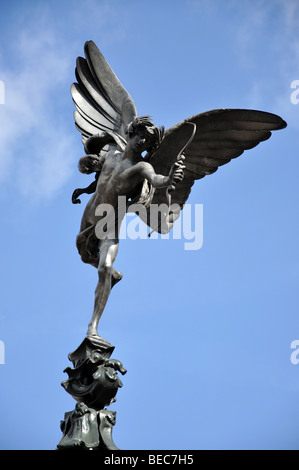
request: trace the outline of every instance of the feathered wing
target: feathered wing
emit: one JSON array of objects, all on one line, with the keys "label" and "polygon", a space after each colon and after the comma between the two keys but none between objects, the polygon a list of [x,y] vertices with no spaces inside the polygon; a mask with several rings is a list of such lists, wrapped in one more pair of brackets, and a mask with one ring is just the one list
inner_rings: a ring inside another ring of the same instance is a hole
[{"label": "feathered wing", "polygon": [[147,211],[146,223],[154,230],[163,233],[169,232],[173,226],[190,194],[194,182],[217,171],[218,167],[223,165],[242,154],[246,150],[252,148],[271,137],[271,131],[286,128],[286,123],[278,115],[260,111],[241,109],[218,109],[195,115],[167,129],[165,136],[159,147],[149,160],[158,174],[167,175],[176,159],[179,152],[187,142],[191,131],[190,127],[185,125],[189,122],[196,124],[196,131],[193,139],[184,152],[185,158],[185,170],[183,180],[178,183],[172,195],[172,205],[177,204],[176,209],[169,215],[167,211],[168,201],[165,188],[156,189],[151,203],[159,205],[164,204],[164,208],[161,212],[161,218],[168,221],[157,228],[156,223],[150,216],[150,207]]},{"label": "feathered wing", "polygon": [[86,58],[78,57],[76,64],[76,75],[77,83],[73,83],[71,89],[72,97],[76,107],[76,111],[74,112],[75,124],[77,128],[82,134],[82,141],[84,145],[87,139],[92,136],[105,131],[109,133],[118,134],[126,141],[125,130],[127,126],[137,115],[136,107],[133,100],[127,91],[123,86],[97,47],[92,41],[87,41],[84,48]]},{"label": "feathered wing", "polygon": [[[156,227],[156,220],[151,220],[149,207],[145,216],[140,216],[152,229],[166,234],[172,227],[189,196],[192,187],[195,181],[215,172],[222,165],[239,156],[247,149],[251,149],[271,136],[271,131],[285,128],[286,124],[279,116],[269,113],[259,111],[239,109],[218,109],[195,115],[169,128],[157,150],[151,156],[149,160],[158,174],[167,175],[176,159],[178,154],[188,142],[195,126],[187,125],[191,122],[197,127],[193,139],[184,152],[185,156],[185,171],[184,178],[176,187],[172,195],[172,204],[176,204],[177,209],[170,215],[165,207],[161,214],[161,218],[167,220],[166,228]],[[85,43],[85,58],[78,57],[76,65],[76,74],[77,82],[72,85],[71,92],[76,108],[74,113],[75,125],[82,135],[82,140],[86,153],[96,153],[103,143],[102,137],[97,138],[96,135],[104,131],[111,135],[120,146],[124,146],[127,140],[125,132],[126,128],[137,116],[137,110],[133,100],[121,83],[97,47],[91,40]],[[152,204],[167,207],[168,201],[165,188],[155,190],[151,200]],[[108,143],[103,150],[109,150]]]}]

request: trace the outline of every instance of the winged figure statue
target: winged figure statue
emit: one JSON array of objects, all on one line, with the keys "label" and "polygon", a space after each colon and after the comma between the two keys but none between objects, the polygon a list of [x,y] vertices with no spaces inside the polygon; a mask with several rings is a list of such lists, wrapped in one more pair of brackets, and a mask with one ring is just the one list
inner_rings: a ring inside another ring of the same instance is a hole
[{"label": "winged figure statue", "polygon": [[[145,208],[138,214],[151,229],[160,233],[168,233],[179,216],[196,181],[215,172],[218,168],[269,138],[272,131],[285,128],[287,123],[278,116],[267,112],[243,109],[217,109],[194,115],[166,129],[155,126],[150,116],[139,116],[134,102],[92,40],[85,43],[85,58],[78,57],[76,65],[76,83],[72,83],[71,92],[76,109],[74,113],[75,125],[81,134],[85,155],[79,161],[79,171],[88,174],[95,173],[95,179],[88,187],[76,189],[72,196],[72,203],[81,203],[79,196],[84,193],[92,195],[83,213],[80,230],[76,242],[82,261],[96,267],[98,271],[98,282],[95,293],[94,309],[87,331],[87,336],[98,336],[98,324],[113,286],[122,279],[122,274],[113,268],[118,251],[120,226],[126,211],[120,210],[119,200],[125,198],[127,208],[129,204],[138,203]],[[151,220],[151,209],[154,204],[165,208],[159,224]],[[110,206],[114,224],[107,223],[107,212]],[[167,211],[171,200],[174,210]]]}]

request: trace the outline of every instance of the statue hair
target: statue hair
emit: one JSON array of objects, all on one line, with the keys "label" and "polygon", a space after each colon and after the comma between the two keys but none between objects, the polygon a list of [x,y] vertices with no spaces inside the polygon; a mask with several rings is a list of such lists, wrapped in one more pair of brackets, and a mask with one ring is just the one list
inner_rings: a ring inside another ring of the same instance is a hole
[{"label": "statue hair", "polygon": [[133,135],[138,129],[143,131],[147,133],[151,139],[153,144],[148,150],[149,153],[152,153],[160,144],[164,136],[165,129],[164,126],[159,127],[154,124],[152,118],[147,115],[137,117],[128,125],[126,130],[126,134]]}]

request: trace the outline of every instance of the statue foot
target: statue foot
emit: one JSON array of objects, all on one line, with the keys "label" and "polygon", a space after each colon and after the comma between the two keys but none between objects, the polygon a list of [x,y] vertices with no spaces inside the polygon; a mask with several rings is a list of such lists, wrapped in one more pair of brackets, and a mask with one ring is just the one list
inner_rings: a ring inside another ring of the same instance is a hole
[{"label": "statue foot", "polygon": [[92,327],[89,327],[87,332],[86,336],[94,336],[99,337],[99,335],[96,328]]},{"label": "statue foot", "polygon": [[111,288],[121,280],[122,280],[123,276],[121,272],[115,270],[112,275],[111,286]]}]

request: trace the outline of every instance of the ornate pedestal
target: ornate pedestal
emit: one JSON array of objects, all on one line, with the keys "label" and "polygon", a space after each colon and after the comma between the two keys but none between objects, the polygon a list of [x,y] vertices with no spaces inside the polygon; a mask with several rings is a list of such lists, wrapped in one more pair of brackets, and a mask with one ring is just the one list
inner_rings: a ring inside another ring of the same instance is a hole
[{"label": "ornate pedestal", "polygon": [[112,428],[115,423],[115,412],[106,409],[115,399],[118,389],[122,384],[117,372],[125,375],[126,371],[120,361],[109,358],[115,348],[109,342],[98,336],[87,336],[76,350],[68,356],[74,367],[67,367],[64,371],[69,375],[68,379],[61,384],[65,389],[77,402],[75,410],[66,413],[61,425],[63,436],[57,447],[59,450],[72,449],[101,450],[99,449],[118,450],[112,439]]}]

